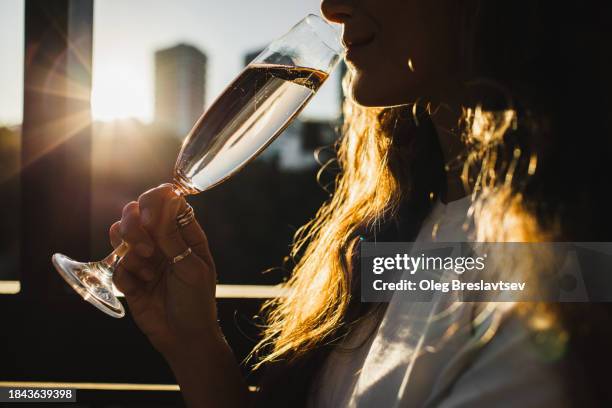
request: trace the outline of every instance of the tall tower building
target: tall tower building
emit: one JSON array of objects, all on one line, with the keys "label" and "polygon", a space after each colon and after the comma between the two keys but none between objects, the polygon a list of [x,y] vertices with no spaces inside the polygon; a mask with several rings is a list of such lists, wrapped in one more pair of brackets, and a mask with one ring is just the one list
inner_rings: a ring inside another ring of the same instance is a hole
[{"label": "tall tower building", "polygon": [[195,122],[203,112],[205,100],[205,79],[207,59],[205,54],[193,46],[186,44],[179,44],[175,46],[155,52],[155,122],[176,133],[180,137],[184,137],[193,126]]}]

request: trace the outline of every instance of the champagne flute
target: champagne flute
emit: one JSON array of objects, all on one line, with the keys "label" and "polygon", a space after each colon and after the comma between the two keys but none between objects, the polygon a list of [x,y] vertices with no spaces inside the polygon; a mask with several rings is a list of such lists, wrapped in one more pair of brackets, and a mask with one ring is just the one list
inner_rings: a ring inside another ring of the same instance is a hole
[{"label": "champagne flute", "polygon": [[[233,81],[198,120],[184,141],[174,169],[173,189],[178,196],[196,194],[209,189],[228,179],[258,155],[279,135],[300,112],[325,81],[337,64],[344,51],[337,31],[320,17],[310,14],[294,26],[288,33],[274,41],[257,56]],[[124,307],[116,296],[112,278],[115,268],[128,249],[125,241],[101,261],[84,263],[75,261],[60,253],[52,255],[52,262],[60,274],[84,299],[111,316],[119,318],[125,315]]]}]

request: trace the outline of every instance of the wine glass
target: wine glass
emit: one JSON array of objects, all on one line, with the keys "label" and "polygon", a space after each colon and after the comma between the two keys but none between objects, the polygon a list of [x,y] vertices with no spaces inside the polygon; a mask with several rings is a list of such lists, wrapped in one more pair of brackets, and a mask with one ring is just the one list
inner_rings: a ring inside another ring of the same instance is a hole
[{"label": "wine glass", "polygon": [[[177,195],[191,195],[207,190],[229,178],[259,154],[286,128],[323,84],[337,64],[344,50],[340,42],[338,32],[321,18],[311,14],[304,18],[287,33],[271,43],[241,72],[198,120],[184,141],[174,169],[173,189]],[[112,278],[115,268],[128,249],[128,245],[124,242],[102,261],[84,263],[75,261],[60,253],[52,255],[52,261],[58,272],[82,297],[107,314],[119,318],[125,315],[124,307],[116,296]]]}]

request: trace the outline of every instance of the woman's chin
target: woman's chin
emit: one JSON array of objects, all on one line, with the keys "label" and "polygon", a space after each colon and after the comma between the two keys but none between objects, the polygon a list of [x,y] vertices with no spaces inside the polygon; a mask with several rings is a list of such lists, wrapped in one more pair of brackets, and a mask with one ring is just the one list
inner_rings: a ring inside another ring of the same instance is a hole
[{"label": "woman's chin", "polygon": [[385,85],[378,83],[381,81],[369,81],[362,77],[355,76],[352,81],[350,91],[350,96],[354,102],[364,107],[381,107],[398,105],[408,103],[410,102],[406,99],[406,93],[397,92],[397,89],[387,89]]},{"label": "woman's chin", "polygon": [[410,103],[403,98],[395,98],[385,95],[366,93],[352,92],[352,100],[361,106],[366,107],[386,107],[398,105],[402,105],[408,103]]}]

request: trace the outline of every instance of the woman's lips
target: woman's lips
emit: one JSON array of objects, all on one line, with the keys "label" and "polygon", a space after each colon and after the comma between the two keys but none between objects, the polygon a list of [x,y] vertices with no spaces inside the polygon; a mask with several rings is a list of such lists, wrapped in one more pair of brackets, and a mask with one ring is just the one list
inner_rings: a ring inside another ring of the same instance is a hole
[{"label": "woman's lips", "polygon": [[343,42],[347,50],[346,59],[353,62],[361,55],[363,50],[365,49],[374,41],[375,37],[374,35],[370,35],[370,36],[358,38],[343,38]]},{"label": "woman's lips", "polygon": [[361,36],[351,36],[345,35],[342,40],[342,41],[347,48],[360,46],[365,45],[370,42],[374,39],[374,34],[369,34],[371,35]]}]

